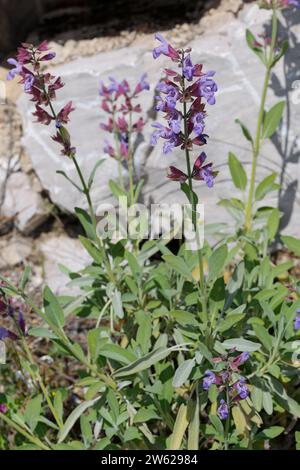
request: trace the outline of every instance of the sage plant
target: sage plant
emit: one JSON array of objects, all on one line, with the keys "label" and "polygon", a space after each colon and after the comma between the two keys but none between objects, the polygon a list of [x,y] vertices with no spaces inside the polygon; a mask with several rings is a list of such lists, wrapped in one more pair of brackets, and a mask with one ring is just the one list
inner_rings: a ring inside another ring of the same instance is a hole
[{"label": "sage plant", "polygon": [[134,204],[135,200],[134,179],[134,172],[135,168],[134,163],[133,135],[142,132],[144,125],[143,117],[140,117],[134,122],[133,116],[142,112],[141,105],[134,102],[139,96],[142,91],[151,89],[146,74],[143,74],[132,92],[131,88],[127,80],[123,79],[120,83],[110,76],[110,82],[106,85],[102,82],[100,86],[99,94],[102,98],[101,107],[109,116],[108,123],[101,123],[101,128],[113,136],[113,144],[106,139],[105,141],[104,152],[117,161],[119,170],[119,180],[121,188],[125,189],[123,178],[123,164],[127,164],[129,176],[129,183],[130,205]]},{"label": "sage plant", "polygon": [[[217,174],[212,167],[212,163],[204,164],[207,155],[201,151],[192,164],[191,155],[193,151],[198,152],[198,148],[206,144],[208,136],[205,132],[206,104],[214,105],[217,86],[213,78],[216,72],[212,71],[204,72],[202,64],[193,64],[191,56],[191,49],[185,49],[177,50],[171,45],[158,33],[155,37],[161,44],[153,49],[154,60],[163,55],[169,57],[173,63],[177,65],[177,70],[165,68],[165,76],[156,87],[158,91],[156,109],[164,114],[165,126],[159,122],[152,124],[155,130],[152,135],[151,144],[155,146],[160,138],[164,139],[163,154],[168,154],[178,147],[184,151],[185,157],[185,172],[171,165],[169,169],[168,178],[181,184],[181,189],[187,196],[192,208],[192,220],[196,236],[198,235],[197,218],[197,203],[198,199],[193,187],[193,181],[204,181],[210,189],[213,185]],[[203,308],[206,312],[206,304],[205,281],[202,252],[198,241],[197,248]]]}]

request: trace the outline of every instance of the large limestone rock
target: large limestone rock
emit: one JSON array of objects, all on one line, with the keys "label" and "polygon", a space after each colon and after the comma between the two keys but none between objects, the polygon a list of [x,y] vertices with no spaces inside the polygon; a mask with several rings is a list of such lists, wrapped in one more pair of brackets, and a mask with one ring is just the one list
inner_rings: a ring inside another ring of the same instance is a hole
[{"label": "large limestone rock", "polygon": [[[249,27],[255,31],[260,31],[269,23],[270,13],[259,9],[255,6],[247,5],[236,18],[226,16],[226,22],[210,29],[210,22],[206,23],[205,34],[195,38],[191,45],[196,59],[204,63],[206,70],[213,69],[217,71],[216,78],[219,88],[216,106],[208,108],[207,129],[210,139],[206,149],[210,161],[214,162],[220,172],[215,188],[211,191],[202,184],[197,187],[200,201],[205,203],[206,222],[220,222],[228,220],[228,215],[216,204],[219,197],[238,196],[229,180],[227,162],[228,152],[233,151],[240,158],[249,174],[251,157],[250,147],[243,137],[239,127],[233,120],[240,118],[254,133],[264,73],[264,69],[255,55],[248,50],[245,41],[245,28]],[[53,69],[54,73],[62,76],[67,85],[59,94],[58,108],[71,98],[76,107],[70,128],[84,174],[88,175],[97,159],[102,158],[103,134],[98,125],[104,116],[100,108],[97,92],[100,79],[105,80],[112,75],[118,79],[127,78],[132,83],[136,82],[141,73],[147,71],[151,84],[151,91],[143,94],[141,99],[147,122],[143,140],[137,143],[137,165],[139,172],[145,176],[143,195],[147,202],[171,202],[183,200],[178,184],[168,181],[165,177],[167,167],[173,163],[184,170],[184,159],[180,151],[168,156],[162,156],[162,145],[152,148],[149,144],[152,122],[155,117],[153,110],[154,89],[166,61],[152,59],[151,50],[155,42],[149,38],[140,45],[80,59]],[[276,171],[283,189],[273,202],[284,212],[283,229],[290,234],[299,235],[300,231],[299,207],[300,203],[298,180],[300,167],[299,156],[300,142],[299,137],[300,105],[293,84],[299,75],[300,12],[287,12],[281,22],[288,27],[291,47],[285,60],[278,65],[272,78],[272,84],[268,100],[268,108],[280,99],[288,99],[284,122],[277,136],[264,144],[258,166],[258,181],[272,171]],[[57,146],[51,141],[49,129],[32,123],[31,109],[26,96],[19,101],[19,108],[22,113],[25,133],[24,144],[44,188],[49,191],[51,199],[62,208],[71,211],[76,206],[84,204],[82,197],[60,176],[55,173],[57,169],[64,170],[70,177],[75,178],[72,162],[60,156]],[[116,163],[108,158],[97,173],[92,197],[97,204],[108,200],[107,180],[117,175]]]}]

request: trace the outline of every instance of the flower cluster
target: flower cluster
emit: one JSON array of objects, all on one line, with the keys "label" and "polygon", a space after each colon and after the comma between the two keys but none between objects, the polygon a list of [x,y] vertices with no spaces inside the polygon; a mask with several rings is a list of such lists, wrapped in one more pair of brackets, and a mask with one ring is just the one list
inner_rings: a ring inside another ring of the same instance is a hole
[{"label": "flower cluster", "polygon": [[260,0],[259,3],[260,7],[263,8],[269,9],[276,8],[282,9],[289,8],[300,8],[300,0]]},{"label": "flower cluster", "polygon": [[247,398],[249,394],[249,390],[244,377],[239,374],[239,367],[249,359],[249,352],[244,352],[234,357],[230,355],[235,350],[231,350],[228,355],[214,358],[213,361],[217,366],[217,370],[213,371],[211,370],[207,370],[204,375],[203,384],[203,388],[206,392],[214,383],[218,389],[218,394],[223,394],[225,391],[226,399],[222,398],[219,405],[218,410],[219,417],[223,420],[229,416],[230,408],[239,401]]},{"label": "flower cluster", "polygon": [[70,136],[67,130],[63,125],[68,123],[70,113],[74,110],[72,102],[67,103],[58,113],[55,113],[52,102],[56,97],[56,91],[62,88],[64,85],[60,77],[56,77],[42,70],[43,63],[51,60],[55,57],[55,53],[49,51],[48,45],[47,41],[43,41],[36,49],[32,44],[23,43],[18,49],[17,58],[8,58],[8,63],[14,67],[8,72],[7,79],[12,80],[17,76],[21,78],[20,83],[23,84],[24,92],[31,95],[31,101],[35,103],[35,110],[33,114],[39,123],[47,125],[54,121],[57,131],[52,138],[62,146],[62,154],[71,157],[75,155],[75,148],[71,147]]},{"label": "flower cluster", "polygon": [[17,333],[14,332],[4,327],[0,327],[0,340],[10,339],[14,341],[19,339],[21,335],[22,336],[26,336],[26,326],[23,311],[23,306],[16,304],[10,299],[7,302],[3,297],[0,301],[0,315],[7,315],[13,322],[16,328]]},{"label": "flower cluster", "polygon": [[135,104],[134,99],[138,97],[141,92],[150,88],[146,74],[143,74],[139,81],[132,92],[129,84],[126,79],[121,82],[116,81],[113,77],[110,77],[110,83],[106,85],[101,83],[99,93],[102,98],[101,106],[104,111],[109,114],[109,121],[105,124],[101,124],[102,129],[114,135],[115,147],[107,140],[105,141],[104,152],[119,161],[128,159],[130,137],[133,132],[137,133],[142,132],[144,125],[144,121],[141,116],[136,122],[132,123],[132,113],[141,113],[142,111],[140,104]]},{"label": "flower cluster", "polygon": [[[202,64],[193,64],[190,53],[192,49],[180,50],[175,50],[160,34],[156,34],[156,38],[162,44],[153,50],[154,60],[163,54],[178,64],[179,72],[171,69],[165,69],[166,76],[161,80],[156,89],[159,93],[156,98],[156,110],[164,113],[166,125],[157,122],[153,124],[154,130],[151,139],[151,144],[155,146],[160,138],[164,139],[163,154],[169,154],[176,146],[189,152],[195,147],[206,145],[208,136],[204,133],[206,112],[205,107],[205,101],[210,105],[214,105],[217,86],[213,78],[215,72],[211,71],[204,73]],[[209,187],[213,186],[214,179],[217,173],[212,170],[212,164],[202,165],[206,158],[206,154],[202,153],[196,160],[191,177],[197,180],[204,180]],[[170,167],[168,177],[174,181],[185,182],[189,176],[174,167]]]},{"label": "flower cluster", "polygon": [[295,330],[296,330],[300,329],[300,309],[297,309],[296,312],[296,316],[294,322],[294,326]]}]

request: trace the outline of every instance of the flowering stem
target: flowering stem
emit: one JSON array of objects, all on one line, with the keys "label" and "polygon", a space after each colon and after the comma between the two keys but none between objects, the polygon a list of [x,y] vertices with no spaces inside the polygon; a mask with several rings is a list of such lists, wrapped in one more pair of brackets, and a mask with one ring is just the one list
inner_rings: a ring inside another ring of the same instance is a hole
[{"label": "flowering stem", "polygon": [[[197,225],[197,205],[193,189],[192,174],[191,164],[189,151],[186,144],[185,148],[186,162],[187,167],[188,181],[190,193],[190,199],[192,203],[192,221],[197,239],[197,246],[199,243]],[[206,313],[206,304],[205,285],[205,281],[203,261],[202,250],[198,248],[197,252],[199,269],[200,285],[203,301],[202,303],[204,312]],[[187,105],[185,99],[183,101],[183,112],[184,128],[185,140],[187,143],[188,137],[188,126]],[[182,84],[183,98],[185,94],[185,80],[182,74]],[[184,54],[183,53],[182,64],[184,59]]]},{"label": "flowering stem", "polygon": [[257,167],[257,162],[260,151],[261,146],[262,134],[262,127],[264,118],[266,98],[270,79],[271,72],[273,65],[273,60],[274,50],[276,45],[278,26],[278,21],[276,11],[276,9],[273,5],[272,28],[272,36],[270,48],[270,52],[268,60],[266,67],[266,72],[262,94],[261,101],[260,109],[258,119],[256,135],[255,141],[253,145],[253,157],[251,175],[249,193],[245,211],[245,227],[247,231],[251,231],[252,221],[252,212],[253,200],[255,188],[255,182]]},{"label": "flowering stem", "polygon": [[130,205],[134,205],[134,186],[133,173],[134,169],[133,164],[133,155],[131,139],[132,129],[132,111],[130,111],[129,118],[128,139],[128,167],[129,175],[130,195]]}]

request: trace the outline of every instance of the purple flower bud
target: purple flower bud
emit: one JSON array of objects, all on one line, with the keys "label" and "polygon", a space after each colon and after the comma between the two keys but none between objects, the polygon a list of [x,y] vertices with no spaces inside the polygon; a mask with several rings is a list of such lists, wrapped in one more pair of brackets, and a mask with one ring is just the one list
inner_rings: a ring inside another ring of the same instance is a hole
[{"label": "purple flower bud", "polygon": [[148,90],[150,89],[150,85],[149,84],[147,80],[146,82],[147,74],[145,73],[141,76],[140,80],[136,86],[134,93],[134,96],[138,94],[139,93],[144,90]]},{"label": "purple flower bud", "polygon": [[203,374],[206,376],[203,380],[203,389],[207,391],[210,387],[211,385],[216,383],[216,377],[215,373],[209,370],[208,370]]},{"label": "purple flower bud", "polygon": [[217,411],[218,411],[218,414],[221,420],[225,420],[227,419],[229,415],[229,411],[228,406],[223,398],[222,400],[221,398],[220,403],[220,404]]}]

